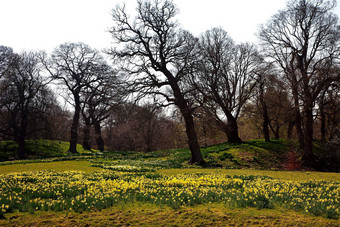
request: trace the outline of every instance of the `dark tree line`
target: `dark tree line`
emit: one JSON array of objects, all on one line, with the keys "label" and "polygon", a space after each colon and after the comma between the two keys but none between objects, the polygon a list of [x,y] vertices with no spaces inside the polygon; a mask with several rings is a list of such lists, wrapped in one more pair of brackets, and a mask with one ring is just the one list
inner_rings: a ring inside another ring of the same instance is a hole
[{"label": "dark tree line", "polygon": [[303,152],[303,160],[309,163],[313,163],[315,159],[312,148],[313,146],[313,126],[316,102],[322,91],[328,88],[333,81],[339,80],[339,74],[336,69],[338,65],[340,46],[340,32],[337,16],[331,12],[337,2],[329,1],[315,0],[311,1],[303,0],[289,2],[286,8],[275,15],[272,18],[267,24],[262,26],[259,36],[265,46],[265,49],[268,54],[268,58],[272,59],[280,70],[280,76],[286,81],[293,98],[295,117],[295,126],[301,149]]},{"label": "dark tree line", "polygon": [[25,141],[30,134],[44,130],[48,130],[49,126],[48,116],[50,111],[55,105],[55,98],[52,92],[47,86],[49,80],[42,76],[42,66],[39,60],[39,53],[31,52],[24,52],[20,54],[15,54],[10,48],[4,47],[0,47],[2,61],[1,66],[1,79],[0,88],[1,92],[0,101],[0,136],[5,139],[12,139],[18,143],[19,149],[18,158],[26,158]]},{"label": "dark tree line", "polygon": [[[312,0],[289,1],[285,9],[281,10],[259,29],[260,46],[248,43],[237,44],[222,28],[213,28],[196,37],[181,28],[176,19],[178,10],[171,0],[138,0],[135,19],[127,14],[125,6],[118,6],[112,10],[113,25],[110,32],[116,45],[102,53],[82,43],[65,43],[57,47],[51,55],[30,52],[17,54],[7,47],[0,46],[0,79],[1,93],[0,102],[1,112],[0,127],[2,139],[14,139],[20,146],[20,157],[25,158],[24,141],[30,133],[50,131],[51,137],[65,139],[65,134],[69,135],[70,146],[69,151],[75,154],[77,144],[82,140],[83,147],[90,150],[95,142],[97,150],[105,151],[105,143],[112,149],[150,151],[163,148],[162,143],[168,144],[166,148],[180,146],[186,141],[191,153],[190,164],[205,164],[199,146],[217,140],[217,134],[224,133],[228,142],[237,143],[242,142],[242,131],[254,128],[267,143],[273,138],[298,139],[300,155],[307,165],[316,166],[316,161],[313,152],[313,139],[317,137],[326,142],[339,130],[339,82],[340,31],[337,17],[332,11],[336,1]],[[48,85],[50,81],[64,90],[59,90],[71,108],[67,111],[59,106],[55,95]],[[55,122],[70,122],[69,134],[62,131]],[[176,118],[169,116],[172,111],[178,114]],[[162,112],[163,107],[168,107],[167,113]],[[107,62],[105,56],[111,57]]]},{"label": "dark tree line", "polygon": [[96,131],[99,150],[104,150],[104,145],[101,136],[101,128],[100,124],[106,117],[108,107],[109,97],[112,93],[111,89],[114,90],[113,86],[109,89],[110,84],[114,79],[114,75],[112,69],[105,61],[99,52],[82,43],[65,43],[56,48],[49,59],[45,59],[45,56],[42,57],[42,61],[46,69],[52,78],[61,82],[67,89],[68,94],[67,99],[72,100],[71,104],[74,106],[74,113],[71,127],[70,144],[69,152],[73,153],[77,152],[76,148],[78,140],[78,133],[80,117],[82,113],[85,125],[84,130],[84,139],[83,144],[85,149],[92,149],[88,142],[90,126],[94,125]]}]

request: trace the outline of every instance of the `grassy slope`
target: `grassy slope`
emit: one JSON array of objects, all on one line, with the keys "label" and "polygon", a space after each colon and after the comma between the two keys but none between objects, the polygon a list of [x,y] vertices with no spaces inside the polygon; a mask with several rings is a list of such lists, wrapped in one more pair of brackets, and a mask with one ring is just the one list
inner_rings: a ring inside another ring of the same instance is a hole
[{"label": "grassy slope", "polygon": [[[185,164],[190,158],[190,151],[187,149],[173,149],[153,152],[149,153],[135,152],[106,152],[102,155],[93,156],[96,152],[85,150],[78,144],[77,150],[79,154],[74,155],[66,152],[69,146],[68,142],[44,140],[27,141],[27,147],[29,151],[29,160],[12,160],[18,147],[14,142],[0,142],[0,161],[11,160],[6,162],[0,162],[0,166],[15,163],[48,162],[59,160],[68,160],[91,159],[94,166],[132,166],[152,169],[167,168],[196,168],[198,167]],[[295,149],[293,145],[283,140],[274,140],[268,143],[263,140],[253,140],[237,144],[225,143],[201,148],[202,155],[207,164],[205,168],[242,169],[282,170],[287,164],[287,153]],[[88,157],[83,156],[88,154]]]},{"label": "grassy slope", "polygon": [[[58,141],[48,140],[26,140],[26,148],[28,152],[28,159],[46,158],[53,157],[63,157],[68,155],[67,151],[69,147],[69,142]],[[0,141],[0,161],[4,161],[13,160],[18,152],[18,144],[12,141]],[[86,154],[91,153],[91,151],[85,150],[79,143],[77,146],[77,150],[79,154]]]},{"label": "grassy slope", "polygon": [[[253,140],[239,144],[233,144],[225,143],[201,148],[202,155],[207,163],[206,168],[239,169],[247,168],[254,169],[281,169],[283,163],[285,163],[285,153],[290,150],[290,145],[283,141],[274,141],[266,144],[263,140]],[[196,168],[198,167],[185,164],[190,158],[190,151],[187,149],[171,149],[167,150],[148,153],[128,152],[106,152],[102,159],[95,159],[93,163],[109,166],[127,165],[131,166],[151,168]]]}]

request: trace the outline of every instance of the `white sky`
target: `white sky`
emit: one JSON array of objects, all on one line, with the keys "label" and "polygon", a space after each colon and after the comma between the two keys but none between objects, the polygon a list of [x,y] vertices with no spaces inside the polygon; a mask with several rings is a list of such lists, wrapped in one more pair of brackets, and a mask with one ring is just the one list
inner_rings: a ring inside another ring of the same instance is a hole
[{"label": "white sky", "polygon": [[[10,46],[17,52],[24,50],[45,50],[49,52],[53,50],[58,45],[65,42],[84,42],[94,48],[100,49],[110,47],[112,40],[110,34],[106,31],[113,25],[110,13],[112,8],[118,3],[125,1],[123,0],[0,0],[0,45]],[[173,0],[180,10],[180,13],[177,18],[183,28],[197,35],[213,27],[221,27],[226,30],[233,39],[238,42],[256,42],[256,33],[260,24],[265,23],[274,14],[280,9],[284,8],[286,4],[286,0]],[[135,0],[125,0],[127,7],[132,10],[135,8]],[[340,6],[337,6],[335,13],[340,17]]]}]

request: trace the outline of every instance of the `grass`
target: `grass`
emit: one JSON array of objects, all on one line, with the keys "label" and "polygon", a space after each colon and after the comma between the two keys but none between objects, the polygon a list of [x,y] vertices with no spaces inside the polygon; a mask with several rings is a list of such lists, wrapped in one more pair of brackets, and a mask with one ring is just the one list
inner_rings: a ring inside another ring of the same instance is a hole
[{"label": "grass", "polygon": [[157,172],[168,175],[187,174],[192,173],[201,173],[205,174],[216,173],[222,173],[228,175],[243,175],[250,176],[248,175],[268,176],[274,178],[283,180],[300,181],[310,181],[314,180],[321,181],[335,181],[340,182],[340,173],[333,173],[306,171],[275,171],[265,170],[243,169],[198,169],[192,168],[194,169],[162,169]]},{"label": "grass", "polygon": [[90,162],[88,161],[80,160],[78,161],[62,161],[52,162],[42,163],[40,162],[36,163],[18,164],[6,165],[0,166],[0,174],[18,173],[23,172],[35,171],[54,170],[60,172],[72,170],[76,171],[91,172],[98,170],[100,168],[92,167]]},{"label": "grass", "polygon": [[[39,158],[40,159],[44,158],[57,157],[64,157],[70,155],[67,151],[69,147],[69,142],[58,141],[52,140],[27,140],[25,146],[27,153],[28,159],[35,159]],[[19,147],[18,144],[13,141],[0,141],[0,161],[6,161],[13,160],[18,152]],[[91,154],[97,150],[90,151],[85,149],[79,144],[77,144],[77,148],[78,154]]]},{"label": "grass", "polygon": [[225,207],[221,204],[199,205],[194,207],[184,207],[179,210],[175,210],[168,207],[161,207],[150,204],[138,203],[128,203],[121,205],[112,207],[104,210],[79,213],[71,212],[44,212],[38,211],[33,214],[23,213],[17,213],[7,214],[8,218],[0,221],[0,226],[130,226],[225,226],[340,226],[337,220],[326,219],[321,217],[313,217],[286,210],[260,210],[252,208],[245,209]]},{"label": "grass", "polygon": [[[190,174],[199,173],[197,174],[222,173],[228,175],[254,175],[267,176],[283,180],[290,180],[297,181],[302,180],[335,181],[340,182],[340,174],[338,173],[315,172],[311,171],[275,171],[265,170],[243,169],[223,169],[185,168],[180,169],[172,168],[166,168],[157,170],[157,172],[163,174],[167,175]],[[73,170],[76,171],[92,172],[97,171],[101,169],[100,167],[93,167],[92,162],[85,160],[78,160],[76,161],[62,161],[42,163],[41,162],[35,163],[16,164],[0,166],[0,174],[6,174],[18,172],[38,171],[49,170],[53,170],[61,172]]]}]

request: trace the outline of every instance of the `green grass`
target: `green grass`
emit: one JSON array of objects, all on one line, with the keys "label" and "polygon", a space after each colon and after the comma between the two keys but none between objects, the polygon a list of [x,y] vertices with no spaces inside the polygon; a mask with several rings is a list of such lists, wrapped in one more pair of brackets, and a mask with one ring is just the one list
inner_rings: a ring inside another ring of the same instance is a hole
[{"label": "green grass", "polygon": [[34,163],[14,164],[8,165],[4,165],[0,166],[0,174],[18,173],[23,172],[36,171],[53,170],[61,172],[66,171],[74,170],[75,171],[92,172],[100,169],[101,168],[92,167],[90,161],[78,160],[76,161],[58,161],[42,163],[43,162]]},{"label": "green grass", "polygon": [[228,175],[244,175],[248,176],[252,175],[263,176],[267,176],[278,179],[282,180],[301,181],[310,181],[314,180],[321,181],[335,181],[340,182],[340,173],[315,172],[311,171],[277,171],[265,170],[243,169],[205,169],[199,168],[201,169],[191,168],[193,169],[187,168],[189,169],[161,169],[157,172],[168,175],[187,174],[192,174],[196,173],[200,174],[221,173]]},{"label": "green grass", "polygon": [[221,204],[200,205],[193,207],[184,207],[178,211],[168,207],[160,207],[152,204],[136,203],[127,203],[99,211],[93,211],[80,213],[70,212],[55,212],[51,211],[45,212],[38,211],[33,214],[25,213],[13,213],[6,215],[8,219],[0,220],[0,226],[339,226],[339,222],[336,220],[327,219],[320,217],[307,216],[293,211],[281,210],[260,210],[253,208],[242,209],[240,208],[228,208]]},{"label": "green grass", "polygon": [[[39,159],[55,157],[64,157],[70,155],[67,151],[69,147],[69,142],[60,141],[52,140],[27,140],[25,146],[27,153],[28,159]],[[18,144],[13,141],[0,141],[0,161],[5,161],[14,160],[19,148]],[[77,144],[77,150],[78,154],[92,154],[93,152],[97,152],[97,150],[90,151],[85,149],[79,144]]]},{"label": "green grass", "polygon": [[[262,140],[251,140],[241,143],[233,144],[225,143],[201,148],[202,155],[207,164],[205,168],[241,169],[245,168],[256,169],[265,169],[279,170],[285,168],[287,160],[286,153],[294,149],[294,145],[283,140],[273,140],[269,143]],[[187,149],[170,149],[168,150],[157,151],[148,153],[127,151],[122,152],[118,151],[110,151],[92,158],[91,159],[93,166],[108,168],[117,168],[114,166],[122,166],[127,165],[134,166],[146,169],[181,168],[196,168],[196,166],[186,164],[190,158],[190,151]],[[74,154],[66,153],[70,143],[66,142],[45,140],[38,140],[36,141],[27,141],[26,145],[29,152],[28,156],[29,160],[35,159],[32,161],[18,161],[23,163],[32,162],[40,162],[39,159],[43,162],[49,161],[46,159],[56,158],[75,159]],[[8,141],[0,143],[0,160],[5,161],[12,160],[16,153],[17,146],[14,142]],[[77,150],[79,155],[93,155],[98,151],[91,151],[85,150],[78,143]],[[0,163],[0,165],[16,163],[17,161],[14,162]]]},{"label": "green grass", "polygon": [[[262,140],[254,140],[237,144],[225,143],[201,148],[202,155],[207,164],[206,168],[217,168],[238,169],[242,168],[265,169],[280,169],[283,162],[284,156],[283,154],[288,150],[288,144],[281,140],[266,143]],[[134,166],[138,166],[152,168],[196,168],[197,166],[188,165],[187,163],[190,158],[190,153],[189,149],[171,149],[149,153],[135,152],[108,152],[104,154],[102,159],[93,160],[94,165],[106,163],[106,165],[124,165],[129,164]]]}]

